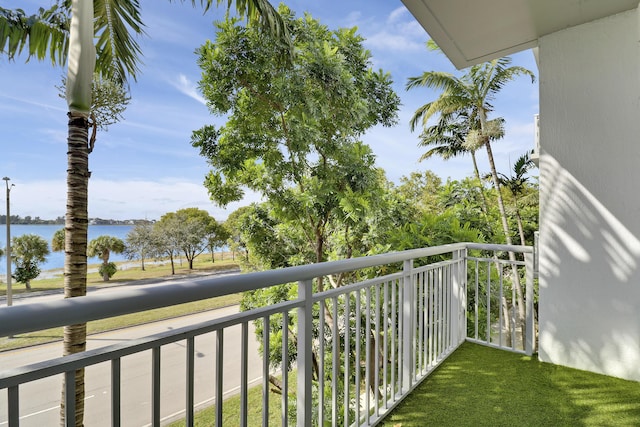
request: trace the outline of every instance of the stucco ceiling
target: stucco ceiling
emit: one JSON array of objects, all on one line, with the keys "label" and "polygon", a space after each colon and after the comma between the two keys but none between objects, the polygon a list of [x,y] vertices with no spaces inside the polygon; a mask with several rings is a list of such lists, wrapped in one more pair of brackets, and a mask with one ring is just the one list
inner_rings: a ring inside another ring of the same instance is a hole
[{"label": "stucco ceiling", "polygon": [[510,54],[526,49],[536,47],[538,38],[556,31],[636,8],[640,0],[401,0],[407,8],[444,52],[457,68],[464,68],[474,64]]}]

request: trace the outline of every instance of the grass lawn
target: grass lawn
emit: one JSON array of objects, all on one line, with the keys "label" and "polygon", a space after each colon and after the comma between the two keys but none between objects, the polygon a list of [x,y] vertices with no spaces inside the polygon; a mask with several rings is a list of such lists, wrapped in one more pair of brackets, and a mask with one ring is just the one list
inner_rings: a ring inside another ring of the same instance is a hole
[{"label": "grass lawn", "polygon": [[[240,303],[240,294],[233,294],[216,298],[117,317],[90,322],[87,327],[89,334],[102,332],[121,328],[194,313]],[[88,275],[87,287],[133,283],[137,281],[161,278],[171,276],[171,269],[169,264],[163,265],[147,264],[144,272],[139,266],[118,271],[109,282],[103,282],[98,273],[92,273]],[[11,338],[4,337],[0,339],[0,351],[7,350],[61,340],[63,335],[63,328],[52,329],[17,335]],[[176,266],[176,276],[182,276],[207,271],[211,272],[228,270],[238,268],[237,264],[231,260],[218,261],[211,263],[210,255],[198,257],[194,262],[194,269],[190,271],[187,264],[183,262],[183,267]],[[33,280],[31,292],[43,291],[63,288],[63,279],[58,277],[53,279]],[[17,293],[27,292],[22,284],[13,287]],[[6,284],[2,283],[0,287],[0,295],[6,295]],[[131,264],[126,262],[118,264]]]},{"label": "grass lawn", "polygon": [[455,352],[400,404],[387,417],[381,425],[389,427],[460,426],[617,426],[640,426],[640,382],[628,381],[540,362],[537,359],[469,343],[465,343]]},{"label": "grass lawn", "polygon": [[[249,389],[248,395],[247,426],[262,426],[262,385],[257,385]],[[240,395],[234,395],[223,401],[223,426],[235,426],[239,425],[240,415]],[[270,392],[269,397],[269,426],[278,426],[282,425],[282,396]],[[212,405],[196,413],[194,418],[194,427],[211,427],[215,425],[215,406]],[[289,387],[294,389],[296,384],[297,378],[295,372],[290,372],[288,377]],[[169,427],[182,427],[186,425],[185,420],[180,420],[169,424]]]},{"label": "grass lawn", "polygon": [[[166,260],[161,263],[153,263],[149,259],[145,264],[145,271],[141,269],[139,261],[125,261],[116,263],[119,269],[108,282],[104,282],[97,271],[101,264],[92,264],[88,266],[88,271],[95,270],[87,275],[87,287],[120,284],[133,281],[171,276],[171,264]],[[183,260],[183,262],[175,261],[175,275],[179,276],[206,271],[213,272],[238,268],[237,261],[232,260],[230,254],[226,254],[223,260],[220,259],[220,254],[216,252],[216,260],[212,264],[210,254],[204,254],[197,257],[194,261],[194,270],[188,270],[188,263]],[[54,278],[38,279],[31,281],[31,291],[26,289],[24,284],[12,282],[12,294],[16,295],[56,289],[63,289],[62,269],[59,274]],[[0,286],[0,296],[6,296],[6,283],[2,282]]]},{"label": "grass lawn", "polygon": [[[534,427],[640,426],[640,383],[587,372],[540,362],[534,357],[529,357],[466,342],[457,350],[379,424],[386,427],[462,427],[471,426],[512,427],[529,426]],[[249,389],[248,426],[261,426],[261,385]],[[224,425],[238,425],[240,409],[240,396],[233,396],[223,402]],[[195,426],[214,426],[214,406],[196,413]],[[270,394],[270,425],[280,425],[280,397]],[[184,421],[177,421],[169,427],[180,427],[185,425]],[[291,373],[290,382],[295,388],[295,373]]]}]

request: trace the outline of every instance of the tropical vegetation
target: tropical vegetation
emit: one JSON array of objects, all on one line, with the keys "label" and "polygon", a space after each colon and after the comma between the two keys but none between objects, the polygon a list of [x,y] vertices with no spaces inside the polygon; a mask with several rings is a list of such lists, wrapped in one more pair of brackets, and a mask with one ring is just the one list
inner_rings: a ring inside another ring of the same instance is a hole
[{"label": "tropical vegetation", "polygon": [[[526,68],[511,65],[511,57],[504,57],[470,67],[466,73],[458,77],[446,72],[436,71],[427,71],[420,76],[408,78],[406,89],[425,87],[442,91],[438,98],[425,104],[417,109],[410,122],[412,127],[420,123],[425,127],[421,140],[422,145],[432,144],[436,140],[444,141],[449,153],[458,146],[472,154],[483,146],[486,150],[493,185],[496,190],[497,204],[499,210],[504,242],[509,245],[513,243],[501,189],[500,180],[495,164],[491,142],[504,136],[504,119],[499,117],[489,121],[489,115],[494,109],[492,103],[496,95],[508,82],[521,75],[530,76],[532,83],[536,80],[534,74]],[[525,321],[524,294],[517,271],[512,271],[513,285],[516,289],[518,318],[523,331]],[[435,115],[439,115],[439,129],[427,128],[428,120]],[[511,262],[515,261],[515,253],[507,252]],[[473,156],[477,174],[477,167]]]},{"label": "tropical vegetation", "polygon": [[[95,142],[95,132],[89,138],[89,128],[96,129],[97,123],[91,115],[92,89],[95,73],[106,80],[124,85],[129,77],[136,78],[141,50],[134,36],[144,34],[139,0],[120,1],[114,0],[105,1],[59,0],[48,9],[41,8],[34,14],[28,17],[21,9],[11,10],[0,8],[0,51],[12,58],[18,55],[26,48],[28,56],[41,59],[49,58],[55,64],[69,64],[65,85],[68,108],[68,145],[66,233],[67,246],[65,252],[65,297],[76,297],[86,295],[87,256],[88,192],[89,169],[88,158]],[[287,32],[278,15],[267,0],[244,0],[235,2],[236,11],[242,16],[246,16],[249,22],[260,24],[262,28],[275,34],[283,34]],[[69,325],[66,329],[64,355],[86,350],[86,325]],[[84,402],[84,373],[80,369],[75,376],[76,404],[75,425],[83,426]],[[214,4],[212,0],[193,1],[193,5],[199,3],[206,10]],[[61,405],[61,421],[65,415],[64,396]],[[232,7],[229,0],[227,7]],[[66,389],[63,384],[63,395]]]},{"label": "tropical vegetation", "polygon": [[105,283],[114,275],[117,270],[116,266],[113,262],[109,262],[110,254],[113,253],[121,253],[125,251],[125,244],[120,238],[104,235],[96,238],[90,241],[87,248],[87,256],[92,257],[97,256],[103,261],[99,271]]},{"label": "tropical vegetation", "polygon": [[27,289],[31,288],[30,284],[31,280],[35,279],[40,273],[39,264],[45,262],[46,258],[49,253],[48,243],[41,237],[35,234],[27,234],[11,238],[11,258],[16,267],[12,277],[18,282],[24,283]]},{"label": "tropical vegetation", "polygon": [[[0,8],[0,51],[13,58],[25,49],[27,56],[70,64],[63,86],[68,103],[68,199],[64,230],[53,236],[52,251],[65,251],[65,297],[74,297],[86,294],[88,254],[102,257],[101,275],[105,282],[117,271],[109,259],[110,252],[126,252],[131,259],[140,259],[143,270],[146,258],[169,258],[173,275],[176,257],[184,255],[191,269],[197,256],[208,250],[212,255],[217,248],[228,246],[247,269],[267,269],[463,241],[485,241],[530,244],[537,226],[537,184],[529,178],[531,161],[518,159],[510,176],[497,172],[491,146],[505,135],[505,119],[491,117],[493,100],[503,86],[521,74],[534,78],[530,70],[512,66],[508,57],[472,67],[459,76],[432,70],[408,80],[407,89],[425,87],[442,91],[438,97],[418,109],[409,123],[412,129],[421,128],[418,144],[427,149],[420,161],[435,156],[446,158],[469,154],[473,162],[473,178],[445,181],[428,170],[404,176],[397,185],[390,182],[376,165],[373,153],[362,137],[373,126],[395,126],[400,99],[391,88],[391,75],[373,70],[371,58],[356,28],[330,29],[307,14],[298,18],[284,4],[276,12],[267,0],[236,1],[237,12],[259,27],[241,25],[239,18],[229,18],[216,24],[216,41],[206,41],[196,52],[203,72],[200,88],[213,114],[228,117],[225,126],[205,126],[193,132],[191,143],[212,166],[204,182],[213,202],[222,206],[242,199],[246,188],[258,193],[264,201],[237,209],[222,225],[201,209],[189,208],[167,213],[154,224],[138,224],[124,241],[104,236],[87,243],[88,157],[95,143],[97,128],[112,122],[100,118],[94,102],[103,83],[118,95],[107,103],[116,122],[127,102],[126,83],[139,72],[140,49],[133,36],[144,34],[139,1],[92,1],[66,0],[28,16],[23,11]],[[295,287],[284,285],[244,294],[241,305],[244,310],[293,298]],[[86,324],[66,326],[64,355],[85,350]],[[316,278],[314,291],[339,287],[368,276],[368,272]],[[285,356],[280,345],[268,345],[269,359],[275,368],[290,369],[296,355],[292,345]],[[295,319],[274,318],[268,326],[275,343],[287,328],[291,342],[296,341]],[[28,286],[40,258],[18,250],[14,256],[24,262],[16,271]],[[84,376],[80,370],[76,376],[76,425],[83,425]],[[329,340],[338,326],[329,309],[325,312],[325,330],[314,330],[314,340]],[[525,319],[520,272],[514,269],[509,285],[517,289],[520,320]],[[490,186],[482,176],[475,157],[483,146],[488,154]],[[208,9],[213,1],[191,1]],[[267,326],[257,321],[257,335]],[[315,366],[323,355],[313,352]]]}]

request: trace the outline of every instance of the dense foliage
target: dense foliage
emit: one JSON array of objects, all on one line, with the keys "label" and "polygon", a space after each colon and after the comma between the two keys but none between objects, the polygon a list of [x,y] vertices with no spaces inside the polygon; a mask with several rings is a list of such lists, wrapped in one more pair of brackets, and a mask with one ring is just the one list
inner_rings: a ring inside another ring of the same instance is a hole
[{"label": "dense foliage", "polygon": [[[245,253],[242,259],[245,269],[269,269],[463,241],[503,241],[521,233],[530,244],[532,235],[517,231],[537,229],[536,205],[527,211],[522,194],[537,194],[536,185],[524,180],[518,194],[503,193],[500,185],[488,186],[474,167],[474,177],[458,181],[441,179],[429,171],[404,176],[396,187],[376,166],[372,150],[361,140],[366,130],[376,125],[393,125],[398,104],[387,74],[372,71],[369,55],[355,29],[330,30],[308,15],[297,19],[284,5],[279,10],[289,28],[295,53],[291,63],[277,61],[279,45],[230,19],[217,24],[216,42],[206,42],[198,51],[203,77],[199,85],[212,113],[228,117],[224,127],[205,126],[194,132],[191,141],[213,168],[204,182],[213,201],[222,206],[242,198],[247,188],[261,195],[263,202],[244,207],[230,215],[226,224],[229,234],[228,247]],[[256,334],[260,337],[268,326],[270,343],[263,349],[274,368],[290,369],[296,357],[296,312],[272,316],[268,324],[256,320]],[[318,368],[322,356],[327,367],[331,362],[330,351],[318,352],[314,346],[338,336],[344,347],[343,359],[356,344],[340,325],[346,302],[341,300],[334,312],[324,301],[324,330],[314,323],[313,377],[320,382]],[[430,130],[428,145],[447,139],[436,132],[450,132],[444,136],[461,151],[463,142],[476,128],[460,129],[461,125],[477,126],[479,122],[476,104],[460,107],[453,131],[448,122]],[[286,284],[245,293],[240,307],[245,310],[296,298],[298,286]],[[314,292],[336,288],[383,272],[367,270],[314,279]],[[503,200],[514,202],[521,219],[520,228],[513,222],[505,237]],[[504,135],[502,118],[488,123],[497,127],[490,135],[483,118],[484,145]],[[342,377],[329,379],[342,390],[342,382],[355,380]],[[274,390],[281,389],[277,379],[271,379]],[[283,354],[283,336],[288,336],[287,349]],[[395,271],[400,266],[387,266],[385,272]],[[463,113],[476,115],[465,122]],[[350,323],[360,315],[352,312]],[[497,80],[511,78],[508,73]],[[372,301],[359,301],[368,306]]]},{"label": "dense foliage", "polygon": [[346,241],[354,241],[365,208],[379,191],[380,180],[371,149],[359,140],[366,130],[376,125],[395,125],[399,99],[392,89],[390,75],[371,69],[370,56],[355,28],[332,31],[308,15],[298,19],[284,5],[278,10],[289,28],[295,55],[291,62],[278,61],[282,47],[271,38],[254,29],[241,26],[233,19],[218,23],[215,42],[208,41],[199,50],[199,64],[203,71],[200,87],[212,113],[229,116],[223,127],[206,126],[193,133],[192,143],[213,167],[205,182],[213,201],[222,206],[242,198],[245,187],[259,193],[267,203],[253,210],[251,223],[255,235],[264,234],[254,244],[281,248],[279,257],[264,258],[260,267],[269,268],[327,260],[332,249],[330,240],[339,232]]}]

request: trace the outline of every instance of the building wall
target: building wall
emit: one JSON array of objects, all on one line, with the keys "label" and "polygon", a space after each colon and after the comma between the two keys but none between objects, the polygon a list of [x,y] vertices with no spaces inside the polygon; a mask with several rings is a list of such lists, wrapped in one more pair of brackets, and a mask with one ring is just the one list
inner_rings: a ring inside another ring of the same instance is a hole
[{"label": "building wall", "polygon": [[640,381],[640,28],[640,11],[634,10],[545,36],[539,42],[540,102],[540,195],[541,201],[540,234],[539,357],[544,361]]}]

